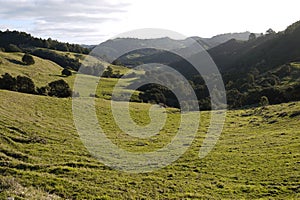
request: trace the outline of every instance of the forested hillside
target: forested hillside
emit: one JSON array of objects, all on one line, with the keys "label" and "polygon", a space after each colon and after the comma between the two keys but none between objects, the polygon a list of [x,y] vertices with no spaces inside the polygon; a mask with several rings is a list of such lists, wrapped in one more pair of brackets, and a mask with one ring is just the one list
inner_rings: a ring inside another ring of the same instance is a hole
[{"label": "forested hillside", "polygon": [[[259,35],[252,34],[247,41],[242,41],[233,39],[213,48],[209,49],[208,52],[213,59],[220,71],[227,91],[228,104],[230,108],[234,108],[257,105],[261,104],[261,99],[268,99],[268,103],[274,104],[291,101],[300,100],[299,70],[300,56],[300,22],[296,22],[287,28],[285,31],[276,33],[270,28],[264,35]],[[170,52],[162,51],[156,54],[146,55],[148,53],[155,50],[139,50],[139,54],[136,52],[132,52],[116,60],[121,64],[126,65],[130,67],[145,63],[160,63],[168,65],[172,67],[178,71],[191,81],[198,97],[200,107],[204,109],[210,109],[209,103],[210,101],[208,91],[202,77],[195,70],[189,62]],[[144,92],[143,99],[146,101],[152,100],[156,102],[168,103],[174,100],[174,96],[170,95],[170,91],[157,85],[152,85],[151,90],[148,86],[139,89]],[[166,73],[159,71],[159,77],[163,78]],[[191,55],[191,59],[196,58],[200,55]],[[144,56],[142,52],[146,52]]]},{"label": "forested hillside", "polygon": [[38,38],[34,37],[27,33],[23,32],[5,30],[7,31],[0,31],[0,48],[1,48],[7,52],[12,52],[25,51],[26,49],[39,48],[45,48],[55,50],[70,52],[80,53],[87,54],[89,53],[89,49],[81,47],[80,45],[76,44],[72,44],[60,42],[56,40],[52,40],[51,38],[45,39]]}]

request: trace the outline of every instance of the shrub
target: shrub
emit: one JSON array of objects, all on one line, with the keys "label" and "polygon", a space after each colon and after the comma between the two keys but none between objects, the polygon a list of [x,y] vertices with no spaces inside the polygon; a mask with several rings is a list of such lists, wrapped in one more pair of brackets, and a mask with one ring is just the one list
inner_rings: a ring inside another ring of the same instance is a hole
[{"label": "shrub", "polygon": [[37,92],[39,95],[43,95],[47,96],[48,95],[49,87],[47,86],[42,86],[44,87],[37,88]]},{"label": "shrub", "polygon": [[35,63],[34,59],[31,55],[26,53],[27,54],[24,54],[23,58],[22,56],[22,61],[27,65],[33,65]]},{"label": "shrub", "polygon": [[72,72],[69,70],[65,68],[66,69],[63,69],[61,73],[63,74],[61,75],[67,76],[67,77],[72,75]]},{"label": "shrub", "polygon": [[61,80],[54,81],[48,84],[49,89],[48,94],[50,96],[54,96],[62,98],[66,97],[70,97],[72,96],[72,92],[69,86],[65,81],[61,79]]},{"label": "shrub", "polygon": [[10,74],[6,73],[4,75],[3,74],[1,79],[0,77],[0,89],[4,89],[8,90],[15,91],[17,87],[16,86],[16,78],[12,77]]},{"label": "shrub", "polygon": [[103,77],[109,78],[112,77],[113,73],[113,70],[109,65],[103,73],[102,76]]},{"label": "shrub", "polygon": [[16,81],[16,87],[18,92],[33,94],[37,93],[35,91],[35,85],[34,83],[30,78],[22,76],[17,76]]}]

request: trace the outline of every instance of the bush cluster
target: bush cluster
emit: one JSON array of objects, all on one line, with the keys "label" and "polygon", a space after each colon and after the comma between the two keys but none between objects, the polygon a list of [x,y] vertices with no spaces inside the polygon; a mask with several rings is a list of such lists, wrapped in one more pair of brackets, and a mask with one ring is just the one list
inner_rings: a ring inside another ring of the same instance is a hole
[{"label": "bush cluster", "polygon": [[45,95],[57,97],[61,98],[70,97],[72,96],[72,92],[68,84],[63,80],[59,80],[51,82],[47,85],[43,87],[36,87],[33,81],[29,78],[24,76],[20,76],[14,77],[9,74],[10,73],[6,73],[0,77],[0,89],[2,89],[24,93],[41,95]]}]

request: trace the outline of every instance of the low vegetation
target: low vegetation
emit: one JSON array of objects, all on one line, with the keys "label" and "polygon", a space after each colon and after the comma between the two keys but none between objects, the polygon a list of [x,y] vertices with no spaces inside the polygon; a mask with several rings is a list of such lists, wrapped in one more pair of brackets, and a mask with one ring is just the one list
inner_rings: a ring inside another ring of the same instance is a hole
[{"label": "low vegetation", "polygon": [[[115,199],[126,198],[131,199],[142,198],[149,199],[174,198],[253,199],[262,198],[295,199],[299,198],[299,160],[300,156],[299,147],[300,138],[298,128],[299,115],[294,117],[293,113],[300,110],[300,103],[293,103],[243,110],[229,111],[224,130],[216,146],[210,154],[204,159],[199,159],[198,152],[206,132],[209,120],[209,112],[201,112],[200,128],[192,145],[189,149],[180,159],[169,166],[151,173],[133,174],[113,170],[104,165],[89,154],[81,142],[73,124],[71,105],[71,100],[0,91],[1,109],[0,130],[1,134],[0,171],[0,182],[5,182],[12,177],[14,182],[23,188],[24,193],[13,190],[11,186],[1,187],[0,198],[5,198],[10,196],[24,198],[36,193],[46,197],[51,196],[59,197],[63,199]],[[133,151],[152,151],[167,144],[177,131],[180,114],[175,110],[167,109],[168,117],[167,122],[159,134],[149,139],[139,139],[130,137],[119,130],[114,121],[110,109],[110,102],[102,99],[96,99],[97,111],[101,125],[110,139],[121,148]],[[148,112],[150,104],[131,103],[132,116],[137,123],[146,125],[149,121]]]}]

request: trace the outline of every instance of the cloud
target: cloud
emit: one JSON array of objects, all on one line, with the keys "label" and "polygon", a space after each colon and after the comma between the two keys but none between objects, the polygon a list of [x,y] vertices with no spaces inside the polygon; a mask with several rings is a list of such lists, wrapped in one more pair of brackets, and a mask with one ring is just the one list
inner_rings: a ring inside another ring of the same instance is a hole
[{"label": "cloud", "polygon": [[115,1],[108,1],[102,0],[98,1],[66,0],[9,0],[11,1],[0,0],[0,18],[2,19],[0,22],[0,27],[3,28],[16,29],[29,32],[34,35],[42,37],[51,37],[65,41],[76,42],[80,42],[89,41],[99,35],[103,38],[105,34],[103,30],[100,34],[101,29],[102,24],[113,23],[119,20],[126,11],[126,7],[130,4],[114,0]]}]

